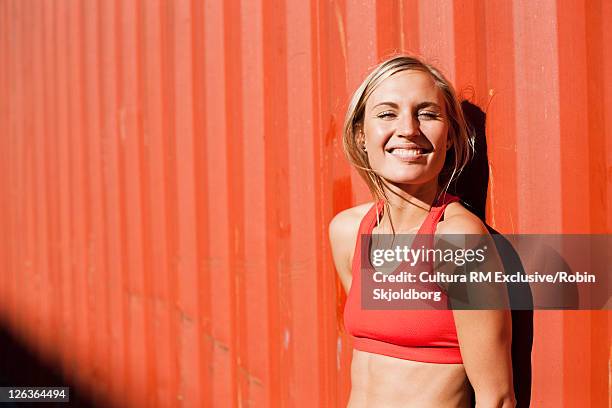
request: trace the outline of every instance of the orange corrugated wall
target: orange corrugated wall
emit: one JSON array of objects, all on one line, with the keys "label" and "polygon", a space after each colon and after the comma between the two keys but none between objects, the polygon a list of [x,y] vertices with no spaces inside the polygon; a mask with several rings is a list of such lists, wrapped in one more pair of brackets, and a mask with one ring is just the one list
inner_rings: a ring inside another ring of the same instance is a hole
[{"label": "orange corrugated wall", "polygon": [[[107,398],[119,406],[251,407],[341,407],[347,403],[351,346],[337,324],[339,286],[331,262],[326,225],[337,211],[369,199],[365,186],[344,160],[339,136],[348,95],[377,60],[396,51],[411,51],[442,67],[464,96],[486,110],[490,168],[488,222],[505,233],[610,233],[612,225],[612,37],[612,2],[601,1],[284,0],[139,0],[0,0],[0,229],[0,319],[23,340],[101,402]],[[610,312],[537,312],[535,316],[533,407],[608,407],[611,322]]]}]

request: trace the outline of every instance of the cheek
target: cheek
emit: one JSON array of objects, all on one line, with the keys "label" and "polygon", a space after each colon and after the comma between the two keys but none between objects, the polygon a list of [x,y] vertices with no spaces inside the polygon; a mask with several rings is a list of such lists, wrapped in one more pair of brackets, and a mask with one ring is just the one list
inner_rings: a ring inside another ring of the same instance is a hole
[{"label": "cheek", "polygon": [[437,122],[434,122],[421,126],[421,130],[435,147],[446,146],[449,137],[448,130],[448,126],[444,123]]},{"label": "cheek", "polygon": [[366,124],[364,127],[366,142],[377,144],[383,142],[385,138],[389,132],[384,125],[380,125]]}]

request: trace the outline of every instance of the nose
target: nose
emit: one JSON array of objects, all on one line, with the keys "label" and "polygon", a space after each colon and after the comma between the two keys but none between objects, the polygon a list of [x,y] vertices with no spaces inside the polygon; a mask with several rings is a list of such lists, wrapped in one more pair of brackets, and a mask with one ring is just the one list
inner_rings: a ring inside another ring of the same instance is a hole
[{"label": "nose", "polygon": [[409,138],[418,135],[420,131],[419,128],[419,122],[416,118],[411,115],[407,114],[403,114],[398,118],[396,130],[396,135]]}]

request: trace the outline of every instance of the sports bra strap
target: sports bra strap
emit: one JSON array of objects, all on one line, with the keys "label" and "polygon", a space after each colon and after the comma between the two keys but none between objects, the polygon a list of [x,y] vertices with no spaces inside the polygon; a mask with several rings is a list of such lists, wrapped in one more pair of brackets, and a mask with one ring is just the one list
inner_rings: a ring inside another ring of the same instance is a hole
[{"label": "sports bra strap", "polygon": [[446,208],[450,203],[454,202],[459,201],[459,198],[450,194],[446,193],[439,202],[439,204],[432,207],[429,213],[418,232],[420,234],[435,234],[436,229],[437,225],[442,218]]},{"label": "sports bra strap", "polygon": [[[438,202],[432,206],[426,218],[420,228],[417,234],[434,234],[436,230],[437,225],[441,219],[447,206],[453,202],[459,201],[459,197],[446,193],[436,201]],[[363,218],[360,224],[359,231],[359,235],[371,233],[379,218],[381,218],[384,210],[384,200],[380,200],[373,205]]]}]

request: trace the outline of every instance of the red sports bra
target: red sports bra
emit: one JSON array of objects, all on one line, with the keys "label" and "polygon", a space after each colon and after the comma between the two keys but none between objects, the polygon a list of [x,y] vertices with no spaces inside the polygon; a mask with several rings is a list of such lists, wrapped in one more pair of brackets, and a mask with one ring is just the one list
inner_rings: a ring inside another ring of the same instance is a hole
[{"label": "red sports bra", "polygon": [[[377,218],[377,214],[382,214],[385,202],[379,201],[370,209],[361,222],[353,257],[352,270],[352,282],[344,309],[344,323],[347,331],[353,339],[354,349],[414,361],[449,364],[462,362],[452,310],[363,310],[361,303],[361,238],[370,240]],[[434,235],[438,223],[449,203],[459,201],[457,197],[447,194],[434,205],[417,233]],[[448,301],[442,292],[443,302]]]}]

